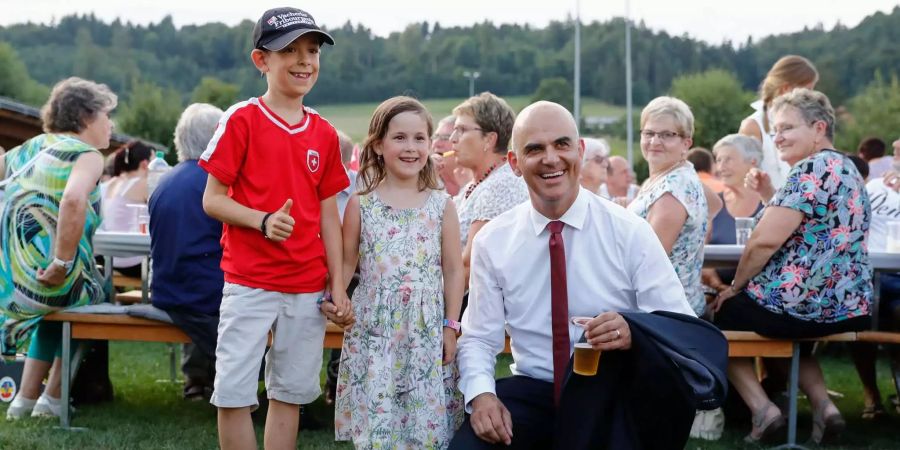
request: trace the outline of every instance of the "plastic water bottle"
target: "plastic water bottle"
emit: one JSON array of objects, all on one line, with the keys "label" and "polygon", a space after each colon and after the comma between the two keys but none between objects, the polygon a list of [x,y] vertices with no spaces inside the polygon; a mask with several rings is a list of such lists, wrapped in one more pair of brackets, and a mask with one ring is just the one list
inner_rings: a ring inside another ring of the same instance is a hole
[{"label": "plastic water bottle", "polygon": [[152,194],[155,189],[158,185],[160,180],[171,168],[165,160],[164,157],[164,152],[160,151],[156,151],[156,157],[148,164],[148,196]]}]

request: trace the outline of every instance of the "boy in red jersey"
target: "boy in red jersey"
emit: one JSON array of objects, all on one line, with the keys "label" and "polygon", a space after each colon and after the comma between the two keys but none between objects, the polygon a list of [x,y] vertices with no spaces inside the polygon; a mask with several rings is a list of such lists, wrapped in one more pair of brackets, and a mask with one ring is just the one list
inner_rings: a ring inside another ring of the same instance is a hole
[{"label": "boy in red jersey", "polygon": [[[222,268],[225,274],[216,352],[216,375],[211,403],[218,407],[219,440],[222,448],[257,448],[250,413],[258,404],[256,397],[258,371],[270,329],[273,334],[273,344],[266,356],[265,380],[270,401],[265,430],[265,448],[296,448],[300,404],[310,403],[320,395],[319,376],[326,315],[340,325],[350,325],[353,319],[349,302],[343,290],[341,228],[335,195],[350,184],[341,162],[337,135],[334,128],[313,110],[302,106],[303,99],[316,82],[319,69],[319,50],[322,43],[335,44],[332,37],[320,29],[309,14],[296,8],[277,8],[265,12],[254,27],[251,58],[256,68],[266,77],[268,88],[263,96],[235,104],[227,110],[199,163],[209,174],[203,200],[204,211],[224,223]],[[320,311],[316,303],[329,290],[334,300]]]}]

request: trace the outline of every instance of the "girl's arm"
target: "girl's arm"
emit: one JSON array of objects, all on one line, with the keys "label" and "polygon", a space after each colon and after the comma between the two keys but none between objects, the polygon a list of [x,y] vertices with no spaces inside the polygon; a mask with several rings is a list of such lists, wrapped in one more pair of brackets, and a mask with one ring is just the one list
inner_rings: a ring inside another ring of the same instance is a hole
[{"label": "girl's arm", "polygon": [[762,142],[762,132],[755,120],[749,117],[743,120],[739,128],[738,134],[744,135],[756,138],[758,141]]},{"label": "girl's arm", "polygon": [[448,201],[444,209],[441,240],[442,264],[444,280],[444,298],[445,318],[458,321],[464,292],[464,274],[460,244],[460,230],[459,221],[455,206],[452,201]]},{"label": "girl's arm", "polygon": [[[459,219],[453,201],[447,201],[443,214],[441,240],[441,259],[444,283],[444,301],[445,319],[450,319],[456,321],[460,320],[460,312],[464,290],[465,271],[463,267],[462,254],[460,243],[460,232]],[[455,359],[456,351],[456,331],[445,326],[442,330],[443,334],[443,363],[448,364]]]},{"label": "girl's arm", "polygon": [[332,302],[337,309],[336,313],[337,319],[331,319],[339,325],[346,326],[352,324],[352,310],[346,292],[347,285],[344,281],[343,272],[342,252],[343,248],[342,227],[335,196],[331,196],[320,201],[321,208],[320,225],[320,231],[325,250],[329,277],[327,291],[331,293]]},{"label": "girl's arm", "polygon": [[346,206],[343,222],[343,266],[342,270],[345,292],[353,276],[358,263],[359,253],[360,229],[360,209],[358,196],[354,193],[350,198]]}]

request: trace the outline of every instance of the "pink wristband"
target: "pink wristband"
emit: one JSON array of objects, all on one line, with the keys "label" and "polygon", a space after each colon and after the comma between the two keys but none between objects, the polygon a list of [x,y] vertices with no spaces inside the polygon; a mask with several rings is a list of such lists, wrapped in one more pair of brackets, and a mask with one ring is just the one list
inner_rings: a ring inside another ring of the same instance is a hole
[{"label": "pink wristband", "polygon": [[444,319],[443,323],[443,327],[445,327],[453,329],[457,334],[461,334],[461,326],[460,322],[454,320],[448,319]]}]

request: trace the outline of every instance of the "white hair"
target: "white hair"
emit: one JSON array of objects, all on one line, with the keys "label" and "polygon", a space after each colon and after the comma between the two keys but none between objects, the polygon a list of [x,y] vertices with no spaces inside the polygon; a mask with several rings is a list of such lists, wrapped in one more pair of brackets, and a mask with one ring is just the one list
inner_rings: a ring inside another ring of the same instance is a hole
[{"label": "white hair", "polygon": [[757,165],[762,164],[763,154],[760,141],[753,137],[737,134],[730,134],[720,139],[713,147],[713,153],[717,153],[718,149],[725,146],[735,148],[741,155],[743,159],[747,162],[755,161]]},{"label": "white hair", "polygon": [[583,160],[586,161],[596,156],[607,157],[610,155],[610,147],[604,138],[591,138],[587,137],[583,139],[585,148],[584,151]]},{"label": "white hair", "polygon": [[223,111],[217,107],[204,103],[195,103],[188,106],[181,115],[174,131],[174,142],[179,161],[197,160],[205,150],[215,131]]}]

